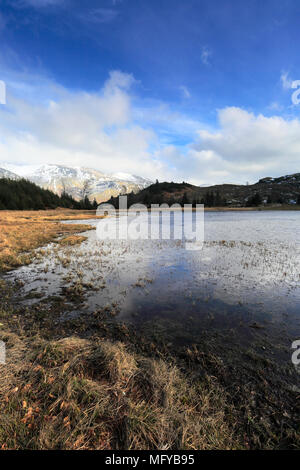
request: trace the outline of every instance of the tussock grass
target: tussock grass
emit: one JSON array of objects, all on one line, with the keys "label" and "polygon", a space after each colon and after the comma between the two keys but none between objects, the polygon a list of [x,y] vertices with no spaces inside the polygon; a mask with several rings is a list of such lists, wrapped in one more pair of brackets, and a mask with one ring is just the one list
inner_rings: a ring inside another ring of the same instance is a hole
[{"label": "tussock grass", "polygon": [[0,395],[1,411],[0,448],[8,449],[226,449],[242,447],[235,435],[231,412],[226,400],[226,395],[213,378],[206,378],[195,383],[187,378],[177,367],[162,360],[150,359],[128,352],[124,343],[105,341],[91,341],[73,336],[56,341],[47,341],[37,337],[31,341],[12,335],[5,335],[9,351],[8,364],[0,366]]},{"label": "tussock grass", "polygon": [[63,246],[71,246],[78,245],[87,240],[87,237],[83,236],[75,235],[70,235],[58,241],[59,244]]}]

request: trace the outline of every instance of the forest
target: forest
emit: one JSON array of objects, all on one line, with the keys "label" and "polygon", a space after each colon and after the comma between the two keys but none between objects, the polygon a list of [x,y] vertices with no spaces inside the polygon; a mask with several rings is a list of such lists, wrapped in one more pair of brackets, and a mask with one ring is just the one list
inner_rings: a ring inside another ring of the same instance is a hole
[{"label": "forest", "polygon": [[64,192],[60,196],[47,189],[43,189],[31,182],[25,179],[15,180],[4,178],[0,178],[0,210],[34,210],[55,209],[59,207],[65,208],[91,210],[97,208],[97,202],[94,200],[92,204],[87,196],[78,202],[71,196]]}]

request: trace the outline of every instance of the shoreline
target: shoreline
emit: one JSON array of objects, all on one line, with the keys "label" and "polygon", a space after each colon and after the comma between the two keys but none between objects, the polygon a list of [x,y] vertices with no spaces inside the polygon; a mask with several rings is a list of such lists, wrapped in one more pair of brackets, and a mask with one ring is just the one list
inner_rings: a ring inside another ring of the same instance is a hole
[{"label": "shoreline", "polygon": [[[256,207],[230,207],[226,206],[216,207],[204,207],[204,212],[243,212],[278,211],[286,211],[295,212],[300,211],[300,206],[295,206],[285,205],[287,206],[273,207],[262,206]],[[144,211],[160,212],[173,210],[171,211],[178,211],[183,210],[183,207],[177,207],[173,208],[171,206],[164,208],[148,208]],[[129,211],[130,213],[130,208],[126,209],[114,209],[117,213],[121,213]],[[138,208],[132,210],[133,213],[144,210],[143,208],[139,209]],[[191,208],[184,209],[187,210],[191,210],[195,211],[197,209],[195,207]]]},{"label": "shoreline", "polygon": [[[95,228],[87,224],[64,224],[63,220],[78,220],[97,219],[96,214],[89,211],[81,211],[65,209],[58,210],[34,211],[0,211],[0,272],[9,270],[30,263],[35,249],[45,245],[48,243],[58,241],[59,237],[65,238],[73,236],[73,242],[75,242],[74,236],[79,233],[94,229]],[[72,243],[71,238],[68,242]]]}]

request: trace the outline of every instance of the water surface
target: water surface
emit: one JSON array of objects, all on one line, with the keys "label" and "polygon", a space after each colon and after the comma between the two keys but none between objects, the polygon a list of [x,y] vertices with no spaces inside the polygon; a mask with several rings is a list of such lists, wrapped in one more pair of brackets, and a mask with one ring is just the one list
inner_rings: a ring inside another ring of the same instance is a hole
[{"label": "water surface", "polygon": [[[8,277],[22,282],[22,302],[29,304],[48,300],[50,296],[64,296],[66,305],[65,315],[91,315],[95,310],[105,308],[115,315],[116,321],[129,322],[173,344],[186,345],[197,343],[204,337],[241,346],[258,348],[262,354],[285,361],[290,361],[290,345],[293,340],[300,338],[300,291],[299,287],[300,271],[300,215],[297,211],[242,212],[205,212],[205,242],[202,250],[186,251],[184,242],[173,240],[104,240],[97,240],[96,231],[86,232],[87,240],[80,247],[62,247],[53,243],[36,252],[36,259],[32,264],[9,273]],[[87,224],[98,225],[98,220],[87,220]],[[76,288],[82,289],[81,295],[76,295]]]}]

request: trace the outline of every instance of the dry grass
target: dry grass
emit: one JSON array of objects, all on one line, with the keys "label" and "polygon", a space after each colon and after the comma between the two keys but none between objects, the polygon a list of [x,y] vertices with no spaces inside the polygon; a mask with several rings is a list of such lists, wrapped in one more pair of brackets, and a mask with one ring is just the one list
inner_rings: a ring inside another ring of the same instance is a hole
[{"label": "dry grass", "polygon": [[87,237],[78,235],[70,235],[58,241],[59,244],[63,246],[71,246],[78,245],[87,240]]},{"label": "dry grass", "polygon": [[[88,225],[78,224],[62,224],[60,220],[76,219],[81,220],[95,217],[95,211],[87,211],[61,210],[43,211],[0,211],[0,270],[7,270],[30,262],[32,250],[47,243],[64,234],[69,235],[88,230],[93,227]],[[72,243],[69,237],[69,241],[65,244]],[[77,239],[77,243],[84,241]]]},{"label": "dry grass", "polygon": [[129,353],[124,344],[105,341],[94,342],[76,337],[67,338],[57,341],[47,341],[37,338],[30,341],[11,334],[2,334],[8,349],[8,364],[0,366],[0,395],[1,411],[0,448],[5,449],[193,449],[229,449],[242,447],[235,435],[230,422],[231,411],[226,402],[226,395],[213,378],[208,378],[196,383],[189,381],[177,367],[160,360],[149,359]]}]

